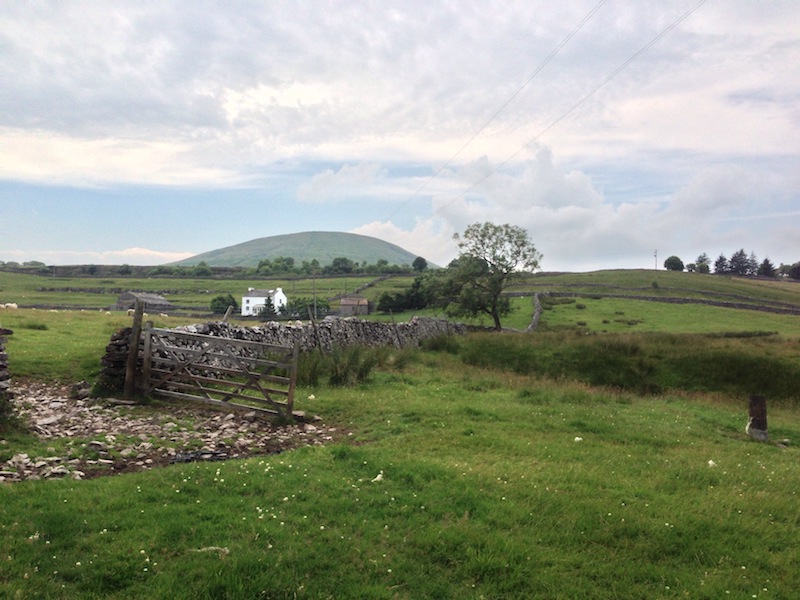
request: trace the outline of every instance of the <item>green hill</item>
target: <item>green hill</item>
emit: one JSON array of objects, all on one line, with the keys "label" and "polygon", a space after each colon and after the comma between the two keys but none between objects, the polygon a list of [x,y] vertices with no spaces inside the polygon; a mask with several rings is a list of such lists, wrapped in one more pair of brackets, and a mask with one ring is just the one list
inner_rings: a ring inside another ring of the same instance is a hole
[{"label": "green hill", "polygon": [[323,266],[330,264],[334,258],[343,257],[358,263],[374,264],[384,258],[389,264],[404,265],[411,265],[417,256],[398,246],[373,237],[341,232],[305,232],[260,238],[235,245],[203,253],[172,264],[182,266],[193,266],[203,262],[213,267],[257,267],[260,260],[281,257],[293,257],[296,264],[316,259]]}]

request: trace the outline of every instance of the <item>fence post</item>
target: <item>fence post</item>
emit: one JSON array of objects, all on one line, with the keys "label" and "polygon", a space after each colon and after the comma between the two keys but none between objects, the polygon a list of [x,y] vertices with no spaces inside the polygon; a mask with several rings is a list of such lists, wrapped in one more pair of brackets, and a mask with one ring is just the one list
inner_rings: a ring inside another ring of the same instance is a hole
[{"label": "fence post", "polygon": [[293,413],[293,404],[296,387],[297,369],[300,347],[300,341],[299,336],[295,341],[292,352],[290,378],[287,397],[287,412],[286,417],[290,419]]},{"label": "fence post", "polygon": [[767,417],[766,398],[755,395],[751,395],[749,401],[749,419],[746,428],[746,433],[755,440],[762,441],[767,441],[768,437],[767,424]]},{"label": "fence post", "polygon": [[144,333],[143,364],[142,369],[142,375],[139,387],[143,394],[147,395],[150,390],[150,384],[152,364],[151,353],[152,355],[152,336],[153,322],[149,321],[145,324]]},{"label": "fence post", "polygon": [[136,392],[136,374],[139,350],[139,343],[141,335],[144,306],[142,302],[137,300],[134,312],[132,330],[129,345],[129,351],[126,364],[126,370],[123,397],[127,400],[133,400]]}]

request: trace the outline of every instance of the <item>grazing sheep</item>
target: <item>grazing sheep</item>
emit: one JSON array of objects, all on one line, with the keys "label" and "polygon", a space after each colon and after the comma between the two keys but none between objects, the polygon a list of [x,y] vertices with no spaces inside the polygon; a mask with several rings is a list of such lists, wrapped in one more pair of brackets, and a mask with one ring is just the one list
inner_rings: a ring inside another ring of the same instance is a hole
[{"label": "grazing sheep", "polygon": [[15,303],[6,303],[5,305],[5,309],[8,310],[14,310],[18,309],[18,305]]},{"label": "grazing sheep", "polygon": [[113,314],[109,311],[106,311],[105,314],[106,316],[110,316]]},{"label": "grazing sheep", "polygon": [[135,309],[131,308],[127,310],[127,315],[129,316],[133,316],[135,313]]},{"label": "grazing sheep", "polygon": [[168,318],[169,316],[168,314],[164,313],[160,313],[160,315],[158,315],[162,318]]}]

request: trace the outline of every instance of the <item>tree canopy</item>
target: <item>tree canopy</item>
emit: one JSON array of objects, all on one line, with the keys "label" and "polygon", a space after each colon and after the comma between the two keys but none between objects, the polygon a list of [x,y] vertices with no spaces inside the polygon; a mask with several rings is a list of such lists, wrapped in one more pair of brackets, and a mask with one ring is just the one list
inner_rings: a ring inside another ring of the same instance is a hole
[{"label": "tree canopy", "polygon": [[511,281],[525,271],[531,272],[539,268],[541,256],[529,238],[526,229],[509,224],[499,225],[486,222],[469,225],[462,235],[457,234],[453,236],[460,251],[459,256],[446,268],[428,281],[428,295],[440,306],[453,316],[478,316],[482,314],[491,316],[495,329],[501,330],[501,317],[509,314],[511,307],[509,299],[500,295]]}]

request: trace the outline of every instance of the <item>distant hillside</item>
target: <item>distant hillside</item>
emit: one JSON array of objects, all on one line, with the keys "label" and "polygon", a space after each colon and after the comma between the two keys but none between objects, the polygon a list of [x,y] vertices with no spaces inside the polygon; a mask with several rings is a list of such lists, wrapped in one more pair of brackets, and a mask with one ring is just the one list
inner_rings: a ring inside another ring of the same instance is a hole
[{"label": "distant hillside", "polygon": [[389,264],[404,265],[411,265],[417,256],[398,246],[373,237],[341,232],[305,232],[260,238],[239,244],[203,253],[172,264],[182,266],[193,266],[203,262],[212,267],[257,267],[260,260],[281,257],[293,257],[296,265],[316,259],[323,266],[330,264],[334,258],[343,257],[358,263],[374,264],[384,258]]}]

